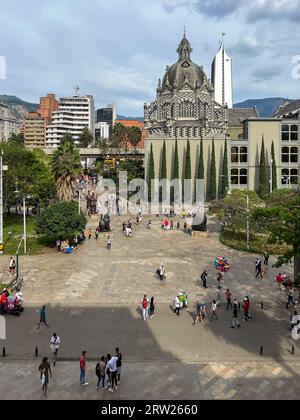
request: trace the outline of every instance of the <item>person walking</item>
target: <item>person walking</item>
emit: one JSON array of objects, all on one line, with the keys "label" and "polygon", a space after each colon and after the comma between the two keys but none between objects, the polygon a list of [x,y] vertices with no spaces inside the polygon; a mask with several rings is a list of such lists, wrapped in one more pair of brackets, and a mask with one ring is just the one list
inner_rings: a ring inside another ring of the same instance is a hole
[{"label": "person walking", "polygon": [[61,241],[59,238],[56,242],[56,251],[57,253],[61,252]]},{"label": "person walking", "polygon": [[243,304],[244,316],[243,320],[246,321],[251,320],[250,311],[250,301],[248,296],[246,296],[243,302]]},{"label": "person walking", "polygon": [[104,356],[102,356],[100,360],[101,361],[97,363],[95,371],[96,375],[98,379],[96,389],[98,390],[100,389],[100,385],[102,382],[102,388],[103,390],[107,389],[105,378],[106,374],[106,360]]},{"label": "person walking", "polygon": [[110,250],[111,250],[112,246],[112,241],[110,236],[108,236],[107,241],[107,249]]},{"label": "person walking", "polygon": [[144,295],[144,297],[141,302],[143,318],[145,322],[146,320],[149,315],[149,302],[147,298],[147,295]]},{"label": "person walking", "polygon": [[264,252],[264,265],[267,266],[269,265],[269,258],[270,256],[267,250]]},{"label": "person walking", "polygon": [[209,288],[207,286],[208,274],[207,270],[203,270],[205,271],[201,274],[201,279],[203,284],[203,288],[207,288],[205,289]]},{"label": "person walking", "polygon": [[110,392],[112,392],[118,388],[117,383],[117,363],[118,359],[117,357],[113,357],[109,354],[108,353],[107,360],[107,369],[109,369],[110,373],[111,381],[111,385],[109,389]]},{"label": "person walking", "polygon": [[41,324],[43,323],[44,324],[49,328],[50,326],[47,324],[46,319],[46,307],[44,304],[40,310],[40,319],[37,329],[39,329]]},{"label": "person walking", "polygon": [[224,276],[222,272],[219,272],[217,276],[218,287],[219,286],[222,290],[224,283]]},{"label": "person walking", "polygon": [[44,357],[38,369],[40,373],[41,381],[42,385],[42,389],[45,397],[47,397],[48,386],[49,382],[49,374],[51,379],[52,378],[52,374],[51,367],[48,361],[48,357]]},{"label": "person walking", "polygon": [[195,320],[193,324],[193,325],[197,325],[196,324],[198,321],[201,322],[201,306],[200,299],[197,299],[196,302],[195,308],[196,316]]},{"label": "person walking", "polygon": [[150,319],[154,318],[155,310],[155,302],[154,297],[151,297],[149,311],[149,315]]},{"label": "person walking", "polygon": [[53,354],[54,360],[53,364],[56,365],[56,363],[58,352],[61,342],[60,338],[55,332],[51,338],[50,343],[50,347]]},{"label": "person walking", "polygon": [[88,238],[90,241],[92,237],[92,233],[93,233],[91,228],[89,228],[88,231]]},{"label": "person walking", "polygon": [[174,305],[175,309],[174,307],[174,313],[177,313],[178,317],[180,314],[181,305],[180,300],[178,294],[175,299]]},{"label": "person walking", "polygon": [[288,294],[287,296],[288,300],[287,303],[287,307],[291,306],[289,305],[292,304],[295,306],[296,306],[296,304],[294,300],[294,293],[293,288],[291,288],[288,290]]},{"label": "person walking", "polygon": [[239,329],[240,328],[240,324],[238,320],[238,305],[236,300],[234,305],[233,312],[233,317],[232,324],[231,328],[234,329],[236,325]]},{"label": "person walking", "polygon": [[99,229],[98,226],[95,230],[95,237],[96,241],[98,241],[99,235]]},{"label": "person walking", "polygon": [[14,257],[10,257],[9,266],[9,267],[10,276],[14,276],[12,275],[16,274],[16,264],[14,259],[12,258]]},{"label": "person walking", "polygon": [[259,275],[262,279],[263,278],[262,267],[262,261],[260,259],[256,259],[255,263],[256,273],[256,277],[257,279]]},{"label": "person walking", "polygon": [[119,349],[118,346],[115,350],[117,359],[118,359],[116,365],[117,363],[117,385],[121,384],[120,383],[122,367],[122,354]]},{"label": "person walking", "polygon": [[215,300],[213,300],[211,307],[211,320],[212,322],[214,317],[217,321],[218,320],[217,311],[217,305]]},{"label": "person walking", "polygon": [[226,310],[228,311],[230,306],[232,310],[233,309],[232,302],[232,294],[230,290],[231,289],[227,289],[226,294],[225,292],[225,296],[227,301],[227,306]]},{"label": "person walking", "polygon": [[83,351],[81,356],[80,359],[80,384],[84,386],[88,386],[88,382],[86,382],[86,351]]}]

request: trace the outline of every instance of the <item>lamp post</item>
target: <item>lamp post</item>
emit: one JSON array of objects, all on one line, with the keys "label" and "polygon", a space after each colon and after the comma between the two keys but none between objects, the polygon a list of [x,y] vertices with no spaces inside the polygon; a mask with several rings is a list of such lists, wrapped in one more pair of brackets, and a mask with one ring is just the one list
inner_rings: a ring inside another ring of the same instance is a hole
[{"label": "lamp post", "polygon": [[270,162],[270,193],[274,192],[273,191],[273,160],[271,157]]},{"label": "lamp post", "polygon": [[[23,196],[23,238],[22,238],[24,241],[24,255],[28,254],[27,253],[27,235],[26,218],[26,198],[29,199],[32,197],[28,195],[27,198],[24,194]],[[16,190],[15,193],[17,194],[21,191]]]}]

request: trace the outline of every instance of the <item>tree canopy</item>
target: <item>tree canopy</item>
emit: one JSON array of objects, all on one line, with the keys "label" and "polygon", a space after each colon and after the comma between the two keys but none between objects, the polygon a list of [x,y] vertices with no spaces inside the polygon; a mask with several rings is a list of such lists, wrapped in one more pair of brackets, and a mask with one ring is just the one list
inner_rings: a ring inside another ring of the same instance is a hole
[{"label": "tree canopy", "polygon": [[79,147],[82,148],[87,148],[93,145],[94,141],[94,138],[92,134],[86,126],[80,135],[79,140]]}]

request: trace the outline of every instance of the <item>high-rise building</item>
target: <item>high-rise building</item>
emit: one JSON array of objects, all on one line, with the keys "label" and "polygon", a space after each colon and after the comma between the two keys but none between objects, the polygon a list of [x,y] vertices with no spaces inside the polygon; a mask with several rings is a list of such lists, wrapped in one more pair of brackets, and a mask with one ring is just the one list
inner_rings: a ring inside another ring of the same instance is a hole
[{"label": "high-rise building", "polygon": [[107,105],[107,107],[106,108],[102,108],[97,110],[97,123],[104,122],[108,123],[109,124],[110,130],[110,135],[111,137],[113,127],[115,123],[117,116],[117,109],[115,104],[110,104],[112,105]]},{"label": "high-rise building", "polygon": [[52,121],[52,116],[53,112],[57,111],[58,107],[58,102],[55,97],[55,94],[50,93],[52,94],[47,94],[47,96],[45,97],[41,97],[40,100],[40,105],[37,111],[40,115],[46,119],[46,125],[50,125]]},{"label": "high-rise building", "polygon": [[79,139],[80,135],[85,128],[88,128],[90,132],[94,135],[95,125],[95,114],[94,101],[92,96],[89,95],[85,96],[77,96],[61,98],[59,102],[58,110],[53,113],[52,118],[53,119],[52,124],[47,126],[46,131],[46,148],[56,148],[60,145],[61,140],[66,133],[70,133],[76,143]]},{"label": "high-rise building", "polygon": [[30,148],[45,148],[45,137],[46,123],[47,119],[37,112],[29,112],[25,120],[24,125],[24,137],[25,147]]},{"label": "high-rise building", "polygon": [[223,106],[227,105],[229,108],[233,108],[233,94],[232,71],[232,60],[227,54],[225,50],[224,42],[222,41],[219,51],[215,57],[212,64],[212,71],[211,80],[214,87],[214,98],[216,102]]},{"label": "high-rise building", "polygon": [[9,138],[11,134],[19,134],[21,131],[21,125],[20,121],[17,120],[12,113],[11,109],[9,106],[0,103],[0,141],[8,141]]},{"label": "high-rise building", "polygon": [[110,134],[110,128],[108,123],[104,122],[99,122],[95,124],[95,139],[97,140],[104,139],[108,139]]}]

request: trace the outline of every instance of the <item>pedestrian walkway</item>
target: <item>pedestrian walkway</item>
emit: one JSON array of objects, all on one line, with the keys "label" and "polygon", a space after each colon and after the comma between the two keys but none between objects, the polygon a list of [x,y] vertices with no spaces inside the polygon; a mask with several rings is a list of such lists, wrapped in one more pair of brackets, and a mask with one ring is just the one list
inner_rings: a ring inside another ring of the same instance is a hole
[{"label": "pedestrian walkway", "polygon": [[[300,388],[299,376],[300,370],[300,364],[252,363],[236,363],[184,364],[176,362],[143,362],[125,363],[122,372],[121,384],[116,391],[112,394],[107,391],[96,390],[95,363],[88,361],[87,378],[90,386],[84,387],[79,385],[79,362],[58,363],[52,370],[54,376],[49,385],[48,394],[48,400],[157,400],[238,400],[290,400],[299,398]],[[1,400],[43,400],[38,370],[38,363],[23,364],[19,363],[1,363],[0,368],[0,375],[1,379],[0,390]]]}]

